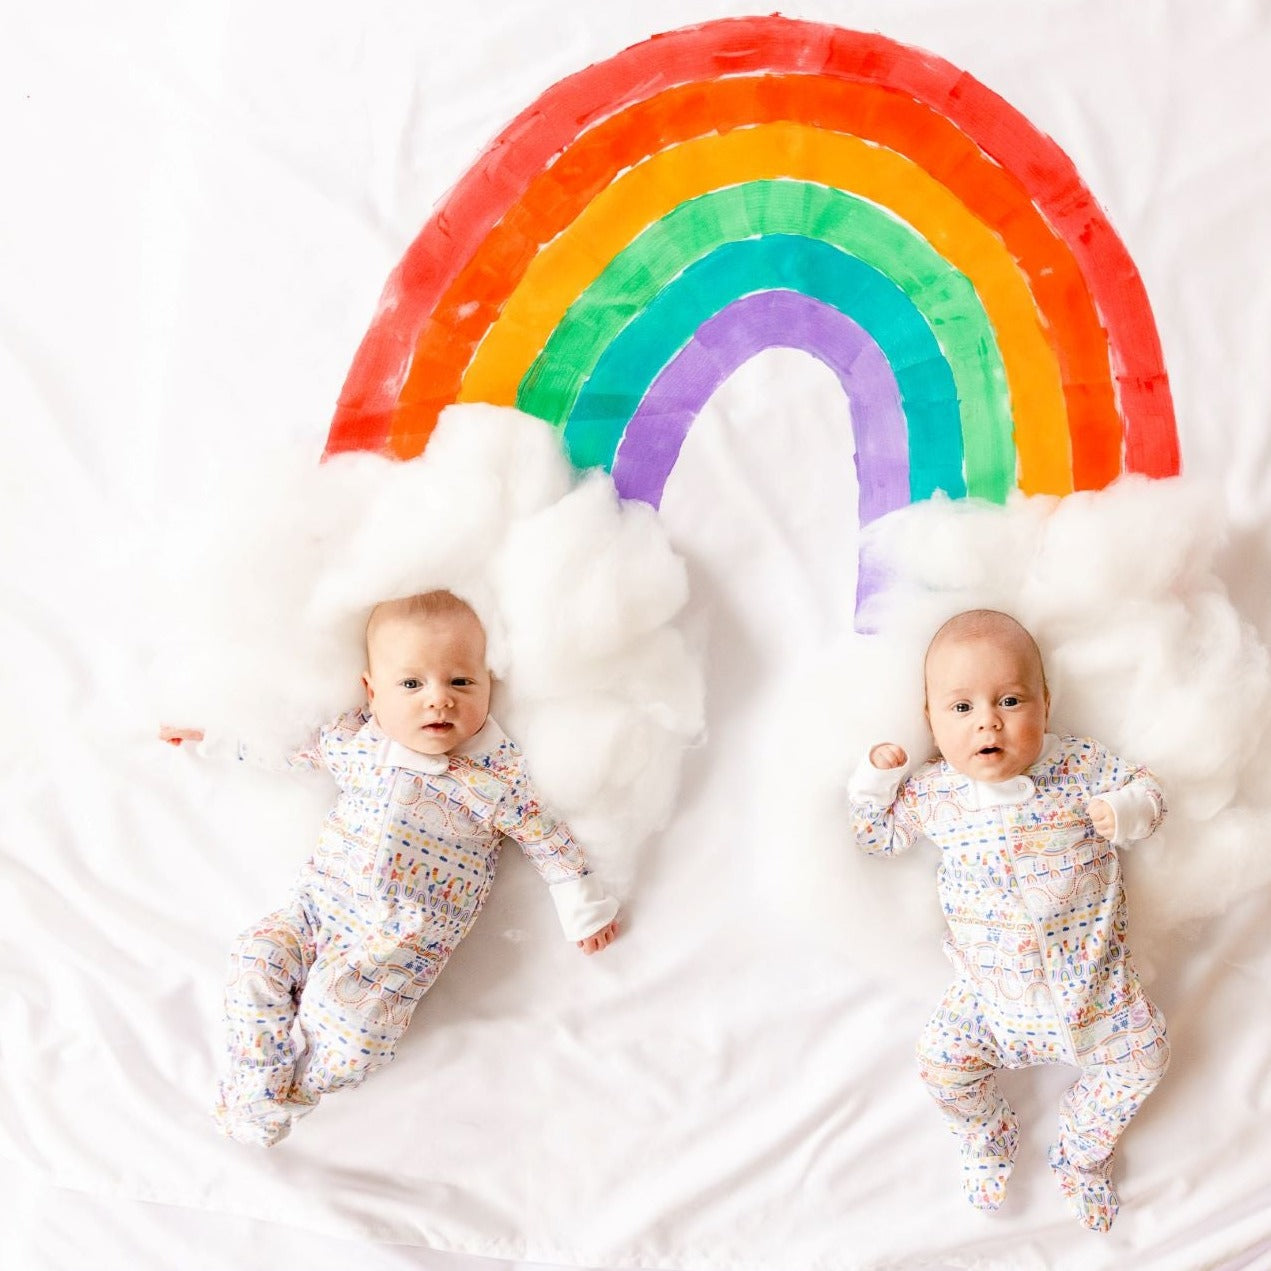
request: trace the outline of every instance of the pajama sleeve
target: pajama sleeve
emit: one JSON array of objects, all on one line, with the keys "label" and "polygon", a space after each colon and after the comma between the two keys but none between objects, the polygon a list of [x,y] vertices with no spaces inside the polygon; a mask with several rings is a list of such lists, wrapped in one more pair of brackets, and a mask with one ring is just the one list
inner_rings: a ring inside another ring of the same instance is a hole
[{"label": "pajama sleeve", "polygon": [[1149,837],[1161,823],[1166,811],[1164,792],[1156,776],[1144,766],[1129,764],[1096,743],[1089,743],[1092,748],[1092,769],[1091,796],[1103,799],[1113,811],[1116,827],[1110,841],[1118,847]]},{"label": "pajama sleeve", "polygon": [[894,855],[907,850],[922,836],[922,826],[917,814],[918,787],[914,778],[906,778],[906,768],[880,769],[874,766],[867,757],[858,765],[849,782],[848,793],[852,807],[853,833],[857,846],[870,855]]},{"label": "pajama sleeve", "polygon": [[302,745],[288,751],[250,740],[213,734],[207,735],[197,745],[197,754],[219,760],[237,760],[268,771],[309,771],[329,769],[335,774],[344,763],[344,757],[356,732],[366,723],[367,717],[363,711],[353,710],[313,733]]},{"label": "pajama sleeve", "polygon": [[313,769],[326,768],[341,785],[356,755],[366,748],[360,744],[359,734],[371,717],[365,707],[346,712],[322,728],[309,745],[293,753],[289,762],[293,769]]},{"label": "pajama sleeve", "polygon": [[268,771],[281,772],[293,769],[306,769],[318,766],[297,757],[309,755],[310,748],[316,747],[319,735],[315,733],[306,745],[298,750],[289,752],[256,741],[208,733],[197,745],[196,751],[200,756],[220,760],[231,760],[250,764],[254,767]]},{"label": "pajama sleeve", "polygon": [[542,805],[519,761],[510,774],[509,790],[499,804],[495,823],[499,832],[514,840],[547,884],[565,937],[574,941],[582,940],[607,926],[619,912],[618,901],[607,894],[599,879],[589,870],[582,850],[567,826]]}]

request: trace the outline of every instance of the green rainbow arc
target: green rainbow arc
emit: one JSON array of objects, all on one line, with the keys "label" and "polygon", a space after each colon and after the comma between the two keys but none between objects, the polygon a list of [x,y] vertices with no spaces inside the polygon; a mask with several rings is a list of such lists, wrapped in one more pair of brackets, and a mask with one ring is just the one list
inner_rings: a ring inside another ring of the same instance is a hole
[{"label": "green rainbow arc", "polygon": [[[911,499],[928,498],[938,489],[955,498],[966,493],[960,414],[954,377],[931,329],[904,293],[876,268],[822,241],[783,234],[723,244],[692,264],[662,290],[645,309],[630,321],[605,350],[578,393],[565,422],[565,442],[576,466],[611,466],[625,427],[662,369],[688,344],[700,327],[741,297],[761,291],[790,290],[823,302],[855,320],[879,345],[895,378],[905,418]],[[994,488],[992,482],[980,481],[981,497]]]},{"label": "green rainbow arc", "polygon": [[[689,199],[641,232],[572,304],[519,384],[516,404],[529,413],[566,425],[609,348],[690,267],[730,244],[761,241],[771,235],[822,243],[837,254],[866,264],[900,290],[930,332],[953,379],[960,416],[960,448],[964,456],[967,494],[1002,502],[1015,482],[1015,459],[1009,391],[996,337],[974,286],[909,226],[873,203],[845,191],[803,181],[778,179],[747,182]],[[824,298],[868,328],[870,316],[851,307],[850,297]],[[816,296],[815,270],[808,277],[806,261],[796,289]],[[648,326],[631,347],[655,349],[660,342]],[[674,352],[665,355],[665,341],[658,366],[642,366],[638,374],[651,380]],[[671,317],[679,300],[693,294],[687,284],[660,314]],[[739,278],[732,295],[763,289]],[[911,436],[910,455],[919,464],[927,461]],[[912,425],[926,431],[930,421],[914,420]],[[619,419],[615,447],[626,419]],[[612,463],[612,452],[595,461]],[[597,400],[606,379],[594,390]],[[620,344],[613,359],[623,356]]]}]

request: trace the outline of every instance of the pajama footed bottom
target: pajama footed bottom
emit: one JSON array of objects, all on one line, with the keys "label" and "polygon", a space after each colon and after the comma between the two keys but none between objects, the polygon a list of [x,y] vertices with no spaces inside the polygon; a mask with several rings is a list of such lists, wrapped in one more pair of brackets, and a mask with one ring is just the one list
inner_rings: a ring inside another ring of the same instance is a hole
[{"label": "pajama footed bottom", "polygon": [[1060,1100],[1057,1146],[1051,1149],[1048,1161],[1068,1201],[1088,1229],[1107,1232],[1117,1214],[1118,1200],[1110,1179],[1114,1147],[1142,1104],[1162,1078],[1168,1064],[1169,1046],[1161,1013],[1141,994],[1128,996],[1124,1009],[1101,1022],[1099,1035],[1087,1028],[1081,1053],[1074,1055],[1066,1022],[1057,1012],[1046,1013],[1038,1005],[1029,1019],[1016,1019],[985,985],[962,976],[951,985],[920,1036],[918,1048],[919,1072],[962,1149],[962,1186],[968,1201],[979,1210],[991,1211],[1001,1204],[1015,1149],[1015,1119],[997,1082],[998,1071],[1062,1062],[1075,1063],[1080,1072]]},{"label": "pajama footed bottom", "polygon": [[269,1147],[283,1141],[296,1121],[327,1094],[359,1085],[371,1072],[390,1063],[417,1004],[445,963],[450,947],[415,934],[395,944],[357,912],[338,889],[318,898],[303,894],[243,932],[232,951],[225,995],[226,1063],[214,1114],[220,1130],[235,1141]]},{"label": "pajama footed bottom", "polygon": [[1018,1137],[1018,1127],[1013,1113],[1008,1106],[1002,1105],[988,1127],[980,1133],[963,1138],[961,1148],[961,1179],[964,1196],[973,1207],[984,1212],[995,1212],[1005,1199],[1007,1181],[1013,1168]]},{"label": "pajama footed bottom", "polygon": [[316,1100],[308,1102],[270,1098],[236,1099],[223,1083],[211,1114],[220,1132],[233,1141],[251,1146],[273,1147],[287,1137],[296,1121],[316,1107]]},{"label": "pajama footed bottom", "polygon": [[1087,1168],[1080,1167],[1067,1157],[1061,1144],[1055,1144],[1048,1150],[1048,1161],[1070,1206],[1085,1227],[1093,1231],[1108,1232],[1119,1209],[1119,1202],[1111,1181],[1112,1155],[1107,1156],[1101,1161]]},{"label": "pajama footed bottom", "polygon": [[987,1212],[997,1211],[1005,1198],[1006,1184],[1014,1165],[1013,1158],[979,1154],[963,1149],[961,1172],[963,1192],[970,1204],[976,1209]]}]

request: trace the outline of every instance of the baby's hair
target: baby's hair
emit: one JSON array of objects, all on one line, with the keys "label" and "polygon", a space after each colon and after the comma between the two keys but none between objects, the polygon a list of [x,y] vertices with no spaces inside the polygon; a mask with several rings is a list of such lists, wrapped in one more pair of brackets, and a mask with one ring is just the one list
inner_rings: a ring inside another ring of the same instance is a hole
[{"label": "baby's hair", "polygon": [[1035,639],[1025,626],[1012,616],[1004,612],[990,609],[973,609],[958,613],[946,621],[931,638],[924,659],[924,683],[928,664],[934,650],[941,645],[950,642],[1002,636],[1023,644],[1030,650],[1040,673],[1043,690],[1049,693],[1044,660]]},{"label": "baby's hair", "polygon": [[365,633],[367,664],[370,660],[370,645],[375,632],[383,622],[393,619],[420,617],[432,617],[455,614],[468,615],[484,630],[479,618],[471,606],[453,593],[443,588],[380,602],[374,606],[368,618]]}]

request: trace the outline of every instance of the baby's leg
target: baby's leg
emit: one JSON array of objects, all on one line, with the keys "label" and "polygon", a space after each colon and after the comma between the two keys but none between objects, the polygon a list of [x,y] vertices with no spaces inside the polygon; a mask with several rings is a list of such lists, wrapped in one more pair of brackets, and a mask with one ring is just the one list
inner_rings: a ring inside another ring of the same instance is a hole
[{"label": "baby's leg", "polygon": [[1108,1231],[1120,1205],[1110,1178],[1116,1144],[1137,1111],[1162,1078],[1168,1064],[1169,1048],[1161,1014],[1144,998],[1127,1010],[1130,1027],[1092,1050],[1082,1061],[1080,1076],[1065,1092],[1060,1106],[1058,1143],[1049,1151],[1050,1162],[1064,1191],[1084,1225],[1094,1230]]},{"label": "baby's leg", "polygon": [[289,1133],[292,1111],[285,1105],[292,1085],[296,1056],[292,1035],[298,997],[314,957],[314,934],[304,907],[298,903],[274,913],[240,935],[231,954],[225,1004],[229,1075],[222,1081],[214,1114],[223,1133],[239,1141],[270,1147]]},{"label": "baby's leg", "polygon": [[950,987],[920,1037],[918,1048],[920,1075],[940,1107],[948,1127],[961,1143],[963,1192],[971,1204],[982,1210],[996,1210],[1003,1201],[1017,1146],[1017,1121],[1001,1090],[995,1073],[1003,1066],[1001,1052],[969,988],[959,980]]},{"label": "baby's leg", "polygon": [[300,1007],[299,1021],[307,1046],[295,1078],[296,1097],[317,1099],[321,1094],[362,1083],[370,1073],[395,1059],[397,1043],[407,1028],[415,1008],[444,966],[449,950],[436,945],[419,948],[414,942],[386,950],[361,948],[330,951],[319,957]]}]

